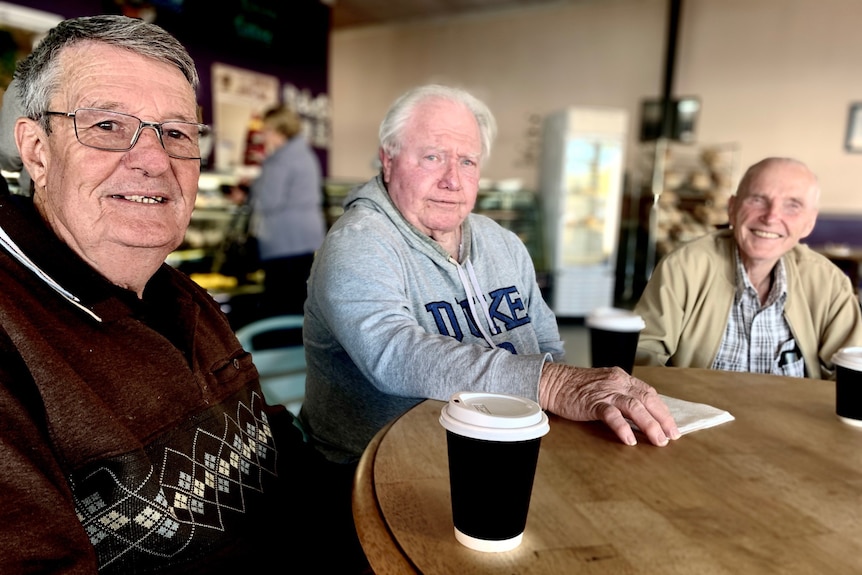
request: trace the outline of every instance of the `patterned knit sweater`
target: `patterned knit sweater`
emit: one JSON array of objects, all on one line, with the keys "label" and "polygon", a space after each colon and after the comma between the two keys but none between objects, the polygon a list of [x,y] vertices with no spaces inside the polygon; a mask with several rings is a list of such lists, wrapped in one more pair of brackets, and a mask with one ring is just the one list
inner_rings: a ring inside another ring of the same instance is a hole
[{"label": "patterned knit sweater", "polygon": [[63,244],[42,223],[28,198],[0,196],[0,361],[0,542],[0,573],[191,573],[252,572],[283,557],[286,531],[268,526],[284,512],[283,494],[291,490],[281,466],[293,442],[302,445],[286,411],[265,405],[250,354],[243,351],[217,304],[188,277],[165,264],[149,282],[143,300],[107,281]]}]

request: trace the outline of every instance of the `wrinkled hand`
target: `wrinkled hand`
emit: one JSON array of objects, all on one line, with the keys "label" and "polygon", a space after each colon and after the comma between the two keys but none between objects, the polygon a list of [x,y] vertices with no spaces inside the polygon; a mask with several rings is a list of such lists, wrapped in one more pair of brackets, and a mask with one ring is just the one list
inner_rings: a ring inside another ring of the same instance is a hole
[{"label": "wrinkled hand", "polygon": [[602,420],[606,423],[626,445],[636,445],[637,441],[628,418],[648,437],[651,443],[657,446],[667,445],[669,439],[678,439],[680,434],[669,410],[653,387],[618,368],[579,368],[564,364],[546,363],[542,372],[539,391],[540,403],[544,409],[571,420],[580,421]]}]

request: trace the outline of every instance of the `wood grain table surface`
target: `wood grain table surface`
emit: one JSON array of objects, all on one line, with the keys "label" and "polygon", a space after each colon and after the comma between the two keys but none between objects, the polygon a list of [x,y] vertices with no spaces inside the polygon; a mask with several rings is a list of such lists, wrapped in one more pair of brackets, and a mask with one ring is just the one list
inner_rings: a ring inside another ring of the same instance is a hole
[{"label": "wood grain table surface", "polygon": [[727,409],[736,420],[691,433],[663,448],[651,446],[642,434],[636,447],[625,446],[600,422],[572,422],[551,415],[551,431],[543,438],[524,541],[516,550],[500,553],[473,552],[456,541],[453,533],[445,431],[438,422],[443,402],[427,400],[381,430],[367,449],[357,471],[354,492],[354,517],[362,544],[376,575],[415,573],[456,575],[485,574],[729,574],[862,574],[862,430],[839,421],[834,413],[835,389],[834,382],[696,369],[637,367],[634,373],[666,395]]}]

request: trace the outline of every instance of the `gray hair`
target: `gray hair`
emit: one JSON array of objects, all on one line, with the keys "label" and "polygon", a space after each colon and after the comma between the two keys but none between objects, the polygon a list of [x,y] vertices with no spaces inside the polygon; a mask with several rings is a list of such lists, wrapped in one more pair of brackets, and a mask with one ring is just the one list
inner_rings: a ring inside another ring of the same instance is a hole
[{"label": "gray hair", "polygon": [[199,77],[193,60],[179,41],[161,27],[138,19],[117,15],[101,15],[64,20],[48,32],[29,55],[18,64],[14,76],[19,82],[23,107],[22,115],[38,120],[47,109],[53,96],[60,88],[63,72],[59,57],[64,49],[82,42],[98,42],[125,49],[139,55],[172,65],[179,69],[196,93],[199,85]]},{"label": "gray hair", "polygon": [[381,123],[379,130],[379,145],[387,155],[394,157],[400,152],[402,141],[402,133],[418,105],[429,100],[445,100],[461,104],[468,108],[477,121],[480,131],[482,146],[482,160],[486,160],[490,156],[492,144],[495,137],[497,128],[495,119],[487,105],[465,90],[458,88],[435,84],[428,84],[411,89],[397,99],[392,105]]}]

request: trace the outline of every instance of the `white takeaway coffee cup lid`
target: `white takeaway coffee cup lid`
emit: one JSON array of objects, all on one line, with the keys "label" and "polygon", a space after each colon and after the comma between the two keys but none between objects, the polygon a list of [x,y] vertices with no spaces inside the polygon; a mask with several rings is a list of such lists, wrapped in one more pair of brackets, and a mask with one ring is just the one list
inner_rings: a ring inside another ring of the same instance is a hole
[{"label": "white takeaway coffee cup lid", "polygon": [[837,365],[850,369],[858,371],[862,371],[862,347],[846,347],[837,351],[832,357],[832,362]]},{"label": "white takeaway coffee cup lid", "polygon": [[641,316],[631,311],[617,308],[599,308],[592,311],[586,320],[586,326],[602,330],[630,332],[641,331],[645,326],[645,322]]},{"label": "white takeaway coffee cup lid", "polygon": [[459,392],[452,395],[449,402],[441,409],[440,424],[448,430],[462,436],[491,441],[525,441],[540,437],[549,432],[549,419],[537,402],[519,396],[481,392]]}]

